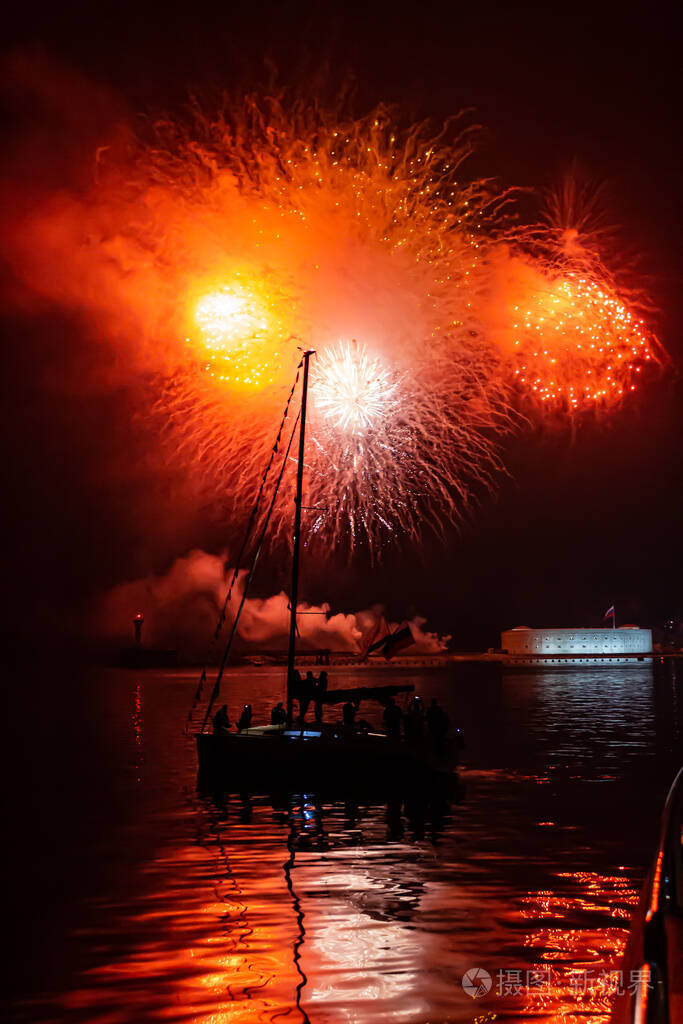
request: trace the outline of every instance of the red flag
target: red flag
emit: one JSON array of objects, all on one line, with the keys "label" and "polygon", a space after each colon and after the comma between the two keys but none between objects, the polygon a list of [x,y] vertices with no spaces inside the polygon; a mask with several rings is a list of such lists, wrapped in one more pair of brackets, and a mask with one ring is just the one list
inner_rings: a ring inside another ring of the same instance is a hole
[{"label": "red flag", "polygon": [[405,627],[377,642],[370,646],[368,653],[376,650],[381,652],[386,660],[389,660],[400,651],[414,644],[414,639],[410,628],[407,624]]},{"label": "red flag", "polygon": [[[381,646],[381,643],[390,631],[384,615],[376,619],[374,624],[363,639],[363,647],[361,655],[361,660],[365,660],[370,652]],[[378,643],[378,637],[380,637],[380,642]]]}]

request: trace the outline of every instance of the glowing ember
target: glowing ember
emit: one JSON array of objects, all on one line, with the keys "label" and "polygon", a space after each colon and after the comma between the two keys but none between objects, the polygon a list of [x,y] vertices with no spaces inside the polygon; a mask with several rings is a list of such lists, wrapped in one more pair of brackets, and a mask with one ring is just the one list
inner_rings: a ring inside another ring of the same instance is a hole
[{"label": "glowing ember", "polygon": [[[263,303],[251,292],[240,286],[225,286],[202,296],[196,304],[194,320],[199,330],[201,345],[208,351],[210,362],[203,367],[207,372],[228,385],[260,387],[273,381],[271,365],[279,354],[276,349],[269,352],[273,324]],[[188,345],[192,345],[192,339],[187,338]]]},{"label": "glowing ember", "polygon": [[396,375],[391,374],[378,358],[371,357],[365,348],[354,341],[351,345],[341,343],[323,353],[316,368],[314,400],[317,408],[341,430],[357,434],[363,433],[390,411],[397,392],[398,386]]},{"label": "glowing ember", "polygon": [[246,343],[259,331],[265,331],[267,324],[265,317],[257,315],[247,297],[242,291],[225,288],[206,296],[197,304],[195,318],[206,338],[207,347],[218,352],[232,352]]}]

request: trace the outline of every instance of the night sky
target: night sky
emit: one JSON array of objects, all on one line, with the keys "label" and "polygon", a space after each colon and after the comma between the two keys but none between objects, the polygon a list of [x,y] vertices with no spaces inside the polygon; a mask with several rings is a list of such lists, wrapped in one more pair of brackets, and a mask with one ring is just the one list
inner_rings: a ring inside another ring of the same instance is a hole
[{"label": "night sky", "polygon": [[[678,26],[664,7],[547,5],[402,5],[222,4],[151,5],[143,3],[10,4],[3,80],[4,122],[14,142],[30,133],[51,142],[53,156],[30,173],[58,185],[66,159],[60,119],[38,112],[17,81],[16,54],[49,70],[57,82],[77,75],[103,89],[101,102],[73,108],[68,132],[90,140],[100,118],[178,106],[190,91],[205,97],[223,88],[250,88],[262,83],[291,84],[326,98],[351,85],[359,114],[380,100],[397,104],[408,118],[442,118],[470,106],[485,129],[470,173],[498,176],[506,184],[548,188],[575,162],[591,178],[608,181],[609,212],[640,259],[639,273],[659,310],[651,321],[672,363],[616,415],[597,423],[587,418],[573,435],[567,427],[539,426],[508,442],[506,459],[510,475],[445,545],[430,539],[421,550],[390,551],[380,569],[311,566],[304,576],[304,596],[346,611],[385,601],[396,618],[419,611],[435,627],[453,633],[458,646],[494,645],[497,631],[510,625],[598,624],[608,606],[615,603],[619,620],[651,625],[681,614],[680,470],[681,421],[679,268]],[[46,304],[28,306],[4,301],[3,385],[5,625],[8,635],[29,632],[38,620],[49,634],[98,589],[164,569],[192,546],[219,552],[224,543],[222,527],[186,491],[186,483],[173,465],[147,472],[145,426],[131,414],[136,395],[108,386],[80,387],[93,354],[74,319]],[[278,568],[259,582],[264,592],[285,582]],[[11,269],[3,261],[3,293],[14,295]]]}]

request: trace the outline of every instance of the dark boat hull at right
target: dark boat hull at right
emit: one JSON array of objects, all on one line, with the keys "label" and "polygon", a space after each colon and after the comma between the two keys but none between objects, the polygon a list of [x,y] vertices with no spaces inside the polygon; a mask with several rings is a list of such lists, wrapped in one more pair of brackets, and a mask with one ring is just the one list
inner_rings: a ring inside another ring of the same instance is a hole
[{"label": "dark boat hull at right", "polygon": [[670,790],[663,813],[658,847],[631,923],[631,930],[621,967],[622,984],[613,1006],[610,1024],[683,1024],[683,768],[681,768]]}]

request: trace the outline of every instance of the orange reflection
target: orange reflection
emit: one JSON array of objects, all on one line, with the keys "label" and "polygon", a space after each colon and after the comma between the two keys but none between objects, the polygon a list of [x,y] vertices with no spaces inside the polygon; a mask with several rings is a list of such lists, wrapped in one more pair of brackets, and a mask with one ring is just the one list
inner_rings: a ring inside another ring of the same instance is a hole
[{"label": "orange reflection", "polygon": [[526,989],[526,1003],[520,1011],[552,1021],[562,1020],[572,1024],[607,1024],[612,1002],[621,981],[619,969],[628,934],[628,923],[633,907],[638,903],[638,894],[627,877],[578,871],[558,874],[564,892],[539,891],[523,897],[520,918],[536,922],[551,921],[547,927],[541,925],[525,936],[524,946],[534,952],[534,960],[539,969],[546,972],[547,984]]},{"label": "orange reflection", "polygon": [[[108,913],[125,918],[127,930],[137,938],[126,956],[88,972],[82,988],[64,997],[64,1006],[73,1020],[86,1020],[91,1024],[127,1024],[132,1020],[191,1021],[195,1024],[251,1024],[256,1020],[271,1021],[279,1013],[292,1013],[299,978],[291,957],[297,929],[282,876],[283,847],[277,845],[268,849],[238,848],[232,851],[230,865],[221,857],[221,878],[215,878],[215,859],[200,847],[168,848],[147,868],[155,883],[144,900],[136,900],[131,906],[107,906]],[[263,870],[254,874],[251,857],[257,857]],[[248,889],[243,890],[239,879],[248,879]]]},{"label": "orange reflection", "polygon": [[136,747],[135,756],[136,780],[139,784],[142,780],[141,772],[144,761],[143,746],[143,720],[142,713],[143,709],[142,684],[138,681],[135,686],[134,699],[134,711],[132,717],[132,722]]}]

